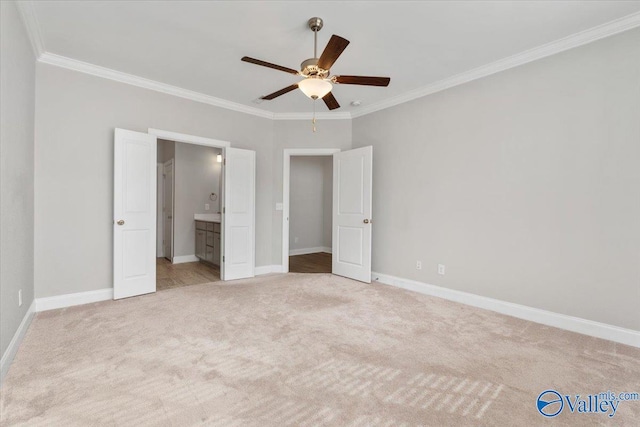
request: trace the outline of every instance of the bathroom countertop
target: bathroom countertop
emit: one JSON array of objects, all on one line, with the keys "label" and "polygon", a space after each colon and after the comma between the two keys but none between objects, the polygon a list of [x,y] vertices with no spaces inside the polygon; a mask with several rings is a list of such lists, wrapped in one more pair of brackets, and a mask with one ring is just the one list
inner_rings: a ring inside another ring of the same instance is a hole
[{"label": "bathroom countertop", "polygon": [[194,214],[194,220],[199,221],[209,222],[220,223],[221,221],[221,215],[219,214]]}]

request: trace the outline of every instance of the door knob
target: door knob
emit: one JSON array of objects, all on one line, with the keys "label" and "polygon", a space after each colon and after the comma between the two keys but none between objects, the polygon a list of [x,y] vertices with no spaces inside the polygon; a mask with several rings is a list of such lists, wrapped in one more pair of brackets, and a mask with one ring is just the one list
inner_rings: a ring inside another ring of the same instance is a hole
[{"label": "door knob", "polygon": [[125,221],[123,220],[119,220],[118,219],[117,224],[121,226],[125,224]]},{"label": "door knob", "polygon": [[367,224],[371,221],[369,219],[365,219],[362,221],[366,224]]}]

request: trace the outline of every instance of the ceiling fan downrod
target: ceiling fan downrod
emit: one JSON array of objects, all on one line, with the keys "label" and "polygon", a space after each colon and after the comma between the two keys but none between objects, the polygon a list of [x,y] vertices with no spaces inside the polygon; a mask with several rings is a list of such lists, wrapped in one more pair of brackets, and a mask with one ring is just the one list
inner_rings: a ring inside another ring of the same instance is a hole
[{"label": "ceiling fan downrod", "polygon": [[317,59],[317,32],[321,30],[323,26],[323,21],[321,18],[317,17],[313,17],[308,20],[308,25],[310,29],[314,32],[314,54],[313,58]]},{"label": "ceiling fan downrod", "polygon": [[[308,20],[308,24],[309,28],[313,31],[314,35],[314,44],[313,65],[317,65],[317,59],[318,61],[317,52],[317,33],[322,29],[323,25],[323,20],[318,17],[313,17]],[[314,133],[317,131],[316,124],[316,103],[317,97],[313,98],[313,107],[312,130]],[[308,60],[304,62],[308,62]]]}]

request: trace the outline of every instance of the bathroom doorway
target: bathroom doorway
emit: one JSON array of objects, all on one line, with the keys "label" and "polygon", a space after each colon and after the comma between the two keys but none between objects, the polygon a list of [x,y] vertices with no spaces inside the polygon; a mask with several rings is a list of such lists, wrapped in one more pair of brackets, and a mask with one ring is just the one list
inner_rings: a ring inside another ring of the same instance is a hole
[{"label": "bathroom doorway", "polygon": [[222,148],[204,146],[169,140],[158,139],[157,144],[158,177],[157,200],[158,231],[157,235],[156,286],[158,291],[185,286],[215,282],[220,280],[221,245],[221,226],[222,158]]}]

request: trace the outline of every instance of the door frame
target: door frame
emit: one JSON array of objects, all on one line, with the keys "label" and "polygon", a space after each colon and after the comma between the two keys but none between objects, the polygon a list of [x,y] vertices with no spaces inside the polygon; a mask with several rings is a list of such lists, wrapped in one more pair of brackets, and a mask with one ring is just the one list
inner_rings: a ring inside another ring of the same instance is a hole
[{"label": "door frame", "polygon": [[[163,181],[164,181],[165,169],[170,165],[172,174],[171,191],[171,196],[172,198],[170,203],[171,215],[171,225],[169,234],[170,241],[169,250],[169,254],[164,253],[164,243],[163,246],[163,257],[169,260],[173,263],[174,245],[174,227],[175,205],[175,159],[170,159],[163,163]],[[164,235],[164,209],[163,211],[162,223],[163,241],[167,236]],[[161,186],[164,192],[164,182]],[[164,196],[163,198],[163,209],[164,207]]]},{"label": "door frame", "polygon": [[[224,165],[225,149],[232,145],[229,141],[220,140],[192,135],[152,128],[148,128],[147,134],[156,136],[157,141],[159,139],[191,144],[222,149],[221,150]],[[220,198],[220,207],[224,206],[224,169],[221,175],[222,184]],[[221,245],[224,245],[224,213],[221,216]],[[221,279],[224,277],[223,272],[224,266],[222,260],[220,258]],[[157,187],[157,181],[153,187],[153,191],[156,191]],[[174,164],[174,183],[175,181],[175,162]],[[221,258],[223,257],[223,252],[221,249]],[[172,253],[173,251],[173,240],[172,242]],[[154,225],[157,229],[157,224]],[[157,215],[155,220],[157,222]]]},{"label": "door frame", "polygon": [[162,219],[163,199],[164,183],[162,177],[164,173],[164,164],[160,162],[161,163],[157,163],[157,183],[156,218],[156,257],[164,257],[164,243],[163,245],[164,233]]},{"label": "door frame", "polygon": [[294,148],[292,149],[284,149],[283,166],[283,199],[282,220],[282,273],[289,273],[289,236],[290,232],[289,228],[290,200],[290,165],[292,156],[330,156],[341,151],[341,149],[335,148],[317,148],[307,149],[309,148],[299,149]]}]

